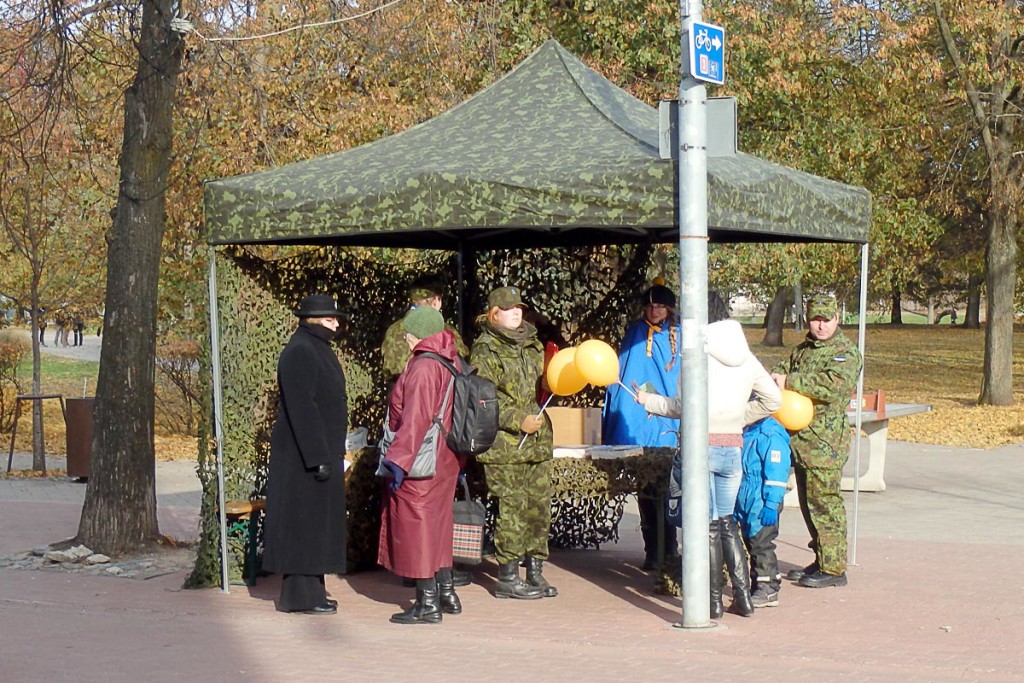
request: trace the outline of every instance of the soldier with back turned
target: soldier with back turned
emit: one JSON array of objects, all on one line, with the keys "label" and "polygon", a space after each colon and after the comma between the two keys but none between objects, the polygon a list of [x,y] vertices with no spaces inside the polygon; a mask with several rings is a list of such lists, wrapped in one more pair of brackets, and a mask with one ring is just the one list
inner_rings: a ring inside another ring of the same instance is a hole
[{"label": "soldier with back turned", "polygon": [[[386,330],[381,348],[383,359],[383,368],[389,388],[403,371],[412,354],[405,340],[401,324],[407,310]],[[441,312],[444,287],[442,281],[435,275],[421,275],[411,283],[409,291],[409,309],[421,306],[430,306]],[[454,333],[457,350],[460,356],[468,356],[468,351],[458,331],[446,322],[444,327]]]}]

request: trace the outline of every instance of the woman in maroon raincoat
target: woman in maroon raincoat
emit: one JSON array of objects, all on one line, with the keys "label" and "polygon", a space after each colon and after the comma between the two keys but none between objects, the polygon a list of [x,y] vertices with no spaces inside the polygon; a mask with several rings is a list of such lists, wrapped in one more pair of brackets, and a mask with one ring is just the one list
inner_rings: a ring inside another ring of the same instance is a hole
[{"label": "woman in maroon raincoat", "polygon": [[[458,475],[462,464],[441,435],[438,439],[436,470],[434,477],[422,479],[405,479],[433,420],[437,416],[453,378],[448,369],[435,359],[421,355],[428,350],[454,363],[458,362],[454,335],[444,328],[443,318],[438,311],[426,305],[412,309],[403,319],[402,327],[413,354],[391,393],[389,401],[389,425],[395,436],[383,462],[393,475],[385,489],[378,557],[378,563],[398,575],[416,580],[416,601],[408,610],[391,616],[391,622],[406,624],[440,623],[443,613],[457,614],[463,611],[452,582],[453,500]],[[449,396],[442,420],[445,431],[451,428],[453,396]]]}]

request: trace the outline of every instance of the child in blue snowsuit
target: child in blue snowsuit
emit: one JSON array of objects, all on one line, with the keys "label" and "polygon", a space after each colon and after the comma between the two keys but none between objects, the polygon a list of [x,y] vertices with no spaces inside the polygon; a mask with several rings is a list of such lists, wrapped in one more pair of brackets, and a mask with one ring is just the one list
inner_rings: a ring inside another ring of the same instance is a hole
[{"label": "child in blue snowsuit", "polygon": [[791,464],[790,438],[785,428],[774,418],[768,417],[745,427],[742,460],[743,476],[736,503],[735,516],[741,526],[751,561],[752,602],[755,608],[777,606],[781,580],[775,548],[775,541],[779,532],[778,524]]}]

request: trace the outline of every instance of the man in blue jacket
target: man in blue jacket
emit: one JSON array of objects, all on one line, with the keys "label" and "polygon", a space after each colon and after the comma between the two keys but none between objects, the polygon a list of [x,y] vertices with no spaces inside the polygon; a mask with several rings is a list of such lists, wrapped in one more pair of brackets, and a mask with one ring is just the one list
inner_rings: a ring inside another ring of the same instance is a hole
[{"label": "man in blue jacket", "polygon": [[778,605],[781,582],[774,542],[779,534],[779,514],[782,508],[791,464],[790,438],[785,428],[774,417],[768,417],[745,427],[742,460],[743,476],[737,499],[735,515],[741,526],[751,561],[752,604],[755,608],[772,607]]}]

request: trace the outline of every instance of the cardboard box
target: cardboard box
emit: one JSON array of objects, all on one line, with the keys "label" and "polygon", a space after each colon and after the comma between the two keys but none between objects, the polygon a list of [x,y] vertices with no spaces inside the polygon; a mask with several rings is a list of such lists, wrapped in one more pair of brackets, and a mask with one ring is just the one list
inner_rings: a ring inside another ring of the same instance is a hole
[{"label": "cardboard box", "polygon": [[548,407],[546,411],[551,421],[553,429],[553,446],[601,445],[601,408],[593,408]]}]

